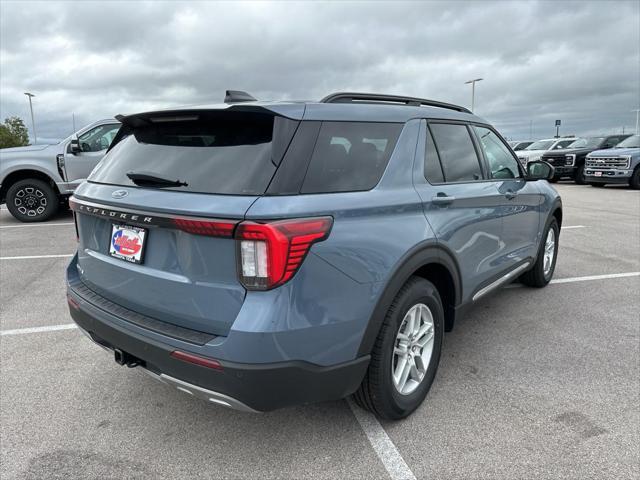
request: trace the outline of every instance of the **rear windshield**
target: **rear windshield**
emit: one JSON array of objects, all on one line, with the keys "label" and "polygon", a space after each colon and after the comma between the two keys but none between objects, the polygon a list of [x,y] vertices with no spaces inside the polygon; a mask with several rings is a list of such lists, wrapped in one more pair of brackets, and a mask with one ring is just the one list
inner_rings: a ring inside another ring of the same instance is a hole
[{"label": "rear windshield", "polygon": [[322,193],[369,190],[378,183],[393,151],[403,124],[388,123],[340,122],[323,122],[315,146],[300,193]]},{"label": "rear windshield", "polygon": [[137,186],[126,174],[131,173],[146,174],[172,181],[178,181],[187,185],[161,187],[165,189],[190,192],[244,195],[259,195],[264,193],[293,134],[297,122],[284,118],[262,113],[232,112],[215,112],[180,121],[162,121],[135,128],[132,133],[115,145],[89,177],[89,182],[127,186]]}]

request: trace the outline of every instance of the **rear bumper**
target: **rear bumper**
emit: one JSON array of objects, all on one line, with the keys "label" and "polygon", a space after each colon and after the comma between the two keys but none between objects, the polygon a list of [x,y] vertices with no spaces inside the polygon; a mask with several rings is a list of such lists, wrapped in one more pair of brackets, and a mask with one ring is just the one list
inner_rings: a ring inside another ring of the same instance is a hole
[{"label": "rear bumper", "polygon": [[[357,389],[366,371],[370,356],[365,356],[352,361],[331,366],[320,366],[302,361],[292,361],[258,364],[235,363],[228,360],[217,360],[222,367],[221,371],[183,361],[169,355],[176,350],[175,339],[167,337],[167,341],[157,340],[162,337],[155,332],[152,338],[142,335],[140,327],[135,331],[122,327],[123,316],[118,317],[118,323],[109,320],[114,315],[102,309],[90,298],[77,288],[77,279],[67,279],[67,294],[69,298],[71,316],[77,325],[97,343],[107,350],[121,350],[138,360],[139,365],[158,379],[183,391],[210,402],[246,411],[267,411],[288,406],[344,398]],[[196,350],[191,352],[182,346],[179,350],[200,355]]]}]

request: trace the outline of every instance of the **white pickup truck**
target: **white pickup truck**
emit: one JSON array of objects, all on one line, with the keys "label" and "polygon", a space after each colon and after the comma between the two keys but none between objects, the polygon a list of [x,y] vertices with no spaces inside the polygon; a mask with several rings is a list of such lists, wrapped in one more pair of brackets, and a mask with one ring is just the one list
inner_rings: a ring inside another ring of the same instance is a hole
[{"label": "white pickup truck", "polygon": [[88,125],[59,143],[51,145],[38,145],[10,148],[0,150],[0,203],[6,202],[9,212],[17,219],[23,222],[35,222],[47,220],[56,213],[60,205],[65,203],[78,185],[84,181],[95,166],[103,157],[120,127],[120,123],[114,119],[104,119]]}]

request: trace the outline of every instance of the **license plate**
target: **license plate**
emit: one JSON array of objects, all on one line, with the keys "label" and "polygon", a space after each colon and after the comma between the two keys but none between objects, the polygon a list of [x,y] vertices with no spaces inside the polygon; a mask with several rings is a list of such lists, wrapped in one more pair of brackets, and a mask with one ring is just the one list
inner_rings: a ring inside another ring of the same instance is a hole
[{"label": "license plate", "polygon": [[109,254],[114,257],[133,263],[138,264],[142,263],[146,236],[147,232],[146,229],[132,226],[113,224],[109,250]]},{"label": "license plate", "polygon": [[601,171],[598,171],[594,172],[594,174],[596,177],[600,177],[602,176],[602,172]]}]

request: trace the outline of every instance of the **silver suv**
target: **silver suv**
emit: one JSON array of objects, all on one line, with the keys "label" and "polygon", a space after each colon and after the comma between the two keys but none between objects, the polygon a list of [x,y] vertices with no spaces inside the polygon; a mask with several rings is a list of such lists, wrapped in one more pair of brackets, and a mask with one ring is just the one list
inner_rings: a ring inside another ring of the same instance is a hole
[{"label": "silver suv", "polygon": [[59,143],[50,145],[34,145],[4,149],[0,150],[0,203],[6,202],[8,210],[17,219],[23,222],[33,222],[44,221],[52,217],[80,183],[85,179],[104,155],[120,127],[120,123],[115,118],[95,122],[85,127]]}]

